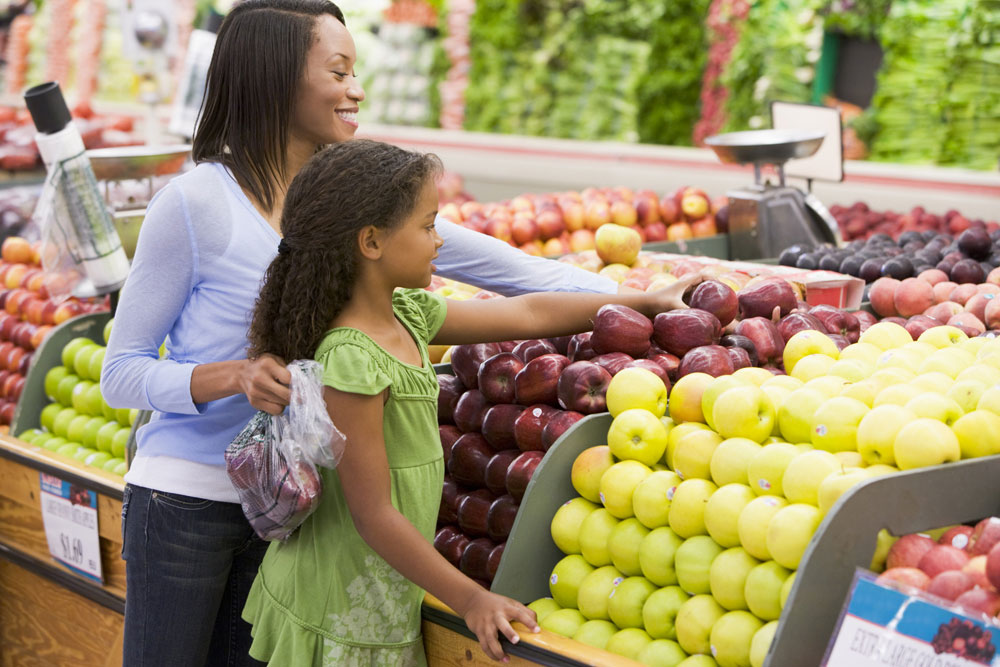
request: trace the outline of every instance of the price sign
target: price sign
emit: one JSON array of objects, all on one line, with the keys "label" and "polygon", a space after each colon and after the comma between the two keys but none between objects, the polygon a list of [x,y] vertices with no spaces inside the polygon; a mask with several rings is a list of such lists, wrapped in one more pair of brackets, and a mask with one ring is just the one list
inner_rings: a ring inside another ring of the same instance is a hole
[{"label": "price sign", "polygon": [[96,492],[40,472],[42,517],[49,549],[52,556],[73,571],[99,583],[103,583],[101,564],[97,516],[97,497]]}]

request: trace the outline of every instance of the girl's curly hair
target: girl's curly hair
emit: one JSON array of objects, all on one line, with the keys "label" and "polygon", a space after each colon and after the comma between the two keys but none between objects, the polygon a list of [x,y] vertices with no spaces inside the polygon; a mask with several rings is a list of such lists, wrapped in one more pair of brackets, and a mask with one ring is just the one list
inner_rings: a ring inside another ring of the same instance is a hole
[{"label": "girl's curly hair", "polygon": [[287,361],[312,357],[329,325],[349,300],[358,272],[358,233],[368,225],[388,230],[399,226],[412,211],[425,184],[440,173],[441,163],[435,155],[411,152],[389,144],[363,139],[356,139],[325,148],[312,157],[290,184],[283,207],[281,226],[285,251],[278,254],[268,268],[255,307],[249,331],[249,355],[252,359],[269,352]]}]

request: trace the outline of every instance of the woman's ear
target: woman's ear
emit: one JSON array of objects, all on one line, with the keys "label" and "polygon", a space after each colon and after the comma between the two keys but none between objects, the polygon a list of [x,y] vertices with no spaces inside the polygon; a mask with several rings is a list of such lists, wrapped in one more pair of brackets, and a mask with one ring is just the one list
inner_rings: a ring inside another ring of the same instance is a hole
[{"label": "woman's ear", "polygon": [[362,257],[371,260],[377,260],[381,258],[384,246],[384,236],[382,230],[372,225],[368,225],[361,229],[358,234],[358,241],[359,247]]}]

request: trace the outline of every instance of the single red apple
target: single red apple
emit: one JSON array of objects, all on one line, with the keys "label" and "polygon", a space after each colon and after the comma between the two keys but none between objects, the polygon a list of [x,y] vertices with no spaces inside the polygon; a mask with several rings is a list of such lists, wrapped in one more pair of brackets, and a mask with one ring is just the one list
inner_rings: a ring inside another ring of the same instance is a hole
[{"label": "single red apple", "polygon": [[478,374],[478,383],[479,389],[487,400],[493,403],[513,403],[515,398],[514,383],[514,376],[524,368],[525,364],[520,358],[511,352],[502,352],[485,360],[480,366]]},{"label": "single red apple", "polygon": [[521,371],[516,374],[514,383],[517,403],[524,405],[543,403],[551,405],[558,405],[558,398],[557,387],[560,374],[570,364],[570,360],[565,356],[557,354],[546,354],[535,358],[528,362]]},{"label": "single red apple", "polygon": [[645,315],[629,307],[610,303],[600,308],[595,316],[591,344],[595,352],[602,354],[613,352],[622,352],[633,357],[644,356],[650,347],[650,337],[653,332],[653,324]]},{"label": "single red apple", "polygon": [[454,410],[453,417],[458,428],[465,433],[481,431],[482,423],[485,413],[492,405],[478,389],[469,389],[460,396]]},{"label": "single red apple", "polygon": [[1000,518],[996,517],[988,517],[977,523],[970,538],[970,543],[967,549],[971,555],[984,555],[989,553],[995,544],[1000,543]]},{"label": "single red apple", "polygon": [[486,581],[488,578],[488,562],[490,553],[495,546],[491,540],[483,537],[470,541],[466,546],[459,563],[459,569],[470,578]]},{"label": "single red apple", "polygon": [[439,425],[439,434],[442,445],[445,466],[447,465],[451,455],[451,451],[455,442],[461,437],[462,433],[457,427],[449,424]]},{"label": "single red apple", "polygon": [[996,591],[976,587],[961,594],[955,599],[955,603],[961,607],[969,611],[982,613],[991,618],[1000,614],[1000,594]]},{"label": "single red apple", "polygon": [[742,320],[754,317],[760,317],[771,318],[775,308],[779,308],[780,316],[784,316],[791,312],[797,305],[795,293],[791,286],[782,278],[768,278],[757,283],[743,288],[737,295]]},{"label": "single red apple", "polygon": [[905,567],[910,568],[918,567],[919,562],[925,554],[937,544],[929,536],[915,533],[903,536],[891,546],[887,556],[886,565],[888,569]]},{"label": "single red apple", "polygon": [[966,549],[970,544],[973,527],[965,525],[958,525],[950,528],[939,537],[938,543],[952,546],[961,549]]},{"label": "single red apple", "polygon": [[462,554],[470,540],[454,526],[449,525],[439,529],[435,536],[434,545],[438,552],[442,554],[454,567],[458,568]]},{"label": "single red apple", "polygon": [[703,372],[716,377],[732,374],[735,370],[727,349],[718,345],[704,345],[693,349],[686,353],[681,360],[679,371],[679,378],[694,372]]},{"label": "single red apple", "polygon": [[506,540],[512,528],[519,506],[518,502],[512,495],[506,494],[494,500],[489,509],[487,519],[487,535],[495,542],[501,542]]},{"label": "single red apple", "polygon": [[459,399],[466,389],[457,376],[449,374],[438,374],[437,377],[439,385],[438,406],[438,418],[439,424],[454,424],[454,411]]},{"label": "single red apple", "polygon": [[717,317],[721,325],[725,326],[734,319],[738,312],[739,305],[736,293],[731,287],[719,281],[713,280],[706,280],[698,285],[691,294],[689,306],[710,312]]},{"label": "single red apple", "polygon": [[478,387],[478,376],[479,368],[483,361],[501,352],[500,346],[496,343],[488,343],[484,344],[459,345],[452,348],[451,361],[452,370],[467,388],[474,389]]},{"label": "single red apple", "polygon": [[443,481],[442,496],[438,514],[438,525],[441,526],[457,522],[457,504],[463,492],[457,483],[446,474]]},{"label": "single red apple", "polygon": [[452,448],[451,456],[446,470],[457,483],[477,488],[485,485],[485,477],[486,465],[494,453],[492,449],[480,433],[466,433],[457,440]]},{"label": "single red apple", "polygon": [[659,313],[654,319],[654,329],[653,338],[656,344],[666,351],[682,358],[689,350],[718,342],[721,335],[722,327],[718,319],[712,314],[706,311],[692,308]]},{"label": "single red apple", "polygon": [[587,332],[574,335],[571,339],[567,349],[567,355],[571,361],[590,360],[599,355],[592,349],[591,340],[592,332]]},{"label": "single red apple", "polygon": [[549,420],[558,410],[546,404],[537,404],[529,407],[520,414],[515,421],[515,437],[518,448],[524,451],[544,451],[542,433]]},{"label": "single red apple", "polygon": [[485,484],[486,488],[496,495],[502,495],[506,493],[506,476],[510,463],[522,453],[519,449],[510,449],[495,453],[488,461],[485,474]]},{"label": "single red apple", "polygon": [[494,405],[487,410],[484,416],[481,429],[482,434],[493,450],[498,452],[503,450],[516,448],[515,427],[516,420],[525,409],[522,405],[503,403]]},{"label": "single red apple", "polygon": [[543,453],[539,451],[526,451],[513,460],[507,470],[506,488],[509,493],[520,502],[535,470],[543,457]]},{"label": "single red apple", "polygon": [[565,409],[585,414],[593,414],[606,411],[605,393],[613,375],[595,362],[587,361],[578,361],[570,364],[563,369],[557,384],[557,396],[559,404]]},{"label": "single red apple", "polygon": [[927,573],[929,577],[933,577],[942,572],[952,570],[959,570],[967,564],[969,557],[966,551],[949,545],[943,545],[937,544],[925,553],[921,558],[918,564],[918,568]]},{"label": "single red apple", "polygon": [[930,583],[930,579],[927,574],[917,568],[909,567],[895,567],[886,570],[876,579],[876,583],[890,586],[895,588],[925,590]]},{"label": "single red apple", "polygon": [[511,351],[525,363],[527,363],[539,356],[546,354],[556,354],[558,351],[553,343],[547,339],[531,339],[522,341]]},{"label": "single red apple", "polygon": [[603,368],[612,376],[613,376],[633,361],[633,357],[621,352],[612,352],[599,355],[590,360],[594,363]]},{"label": "single red apple", "polygon": [[502,558],[505,548],[505,541],[503,543],[496,545],[490,553],[487,562],[487,571],[488,579],[491,583],[495,576]]},{"label": "single red apple", "polygon": [[1000,545],[995,545],[991,549],[986,558],[986,576],[990,583],[1000,592]]},{"label": "single red apple", "polygon": [[827,333],[826,327],[820,320],[806,312],[795,311],[781,318],[777,325],[778,330],[782,337],[786,343],[792,336],[801,331],[812,330]]},{"label": "single red apple", "polygon": [[542,436],[542,442],[543,450],[546,451],[574,424],[586,415],[579,412],[568,410],[557,412],[551,416],[547,424],[543,427]]},{"label": "single red apple", "polygon": [[778,364],[782,362],[782,358],[785,342],[776,326],[770,319],[763,317],[755,317],[739,321],[734,334],[750,339],[753,345],[760,365]]},{"label": "single red apple", "polygon": [[489,508],[494,498],[488,490],[480,488],[463,495],[458,501],[457,508],[458,525],[464,534],[470,537],[478,537],[487,535],[487,520]]},{"label": "single red apple", "polygon": [[949,570],[940,573],[933,577],[927,587],[927,592],[947,600],[954,600],[963,593],[974,587],[975,583],[973,577],[967,573],[960,570]]}]

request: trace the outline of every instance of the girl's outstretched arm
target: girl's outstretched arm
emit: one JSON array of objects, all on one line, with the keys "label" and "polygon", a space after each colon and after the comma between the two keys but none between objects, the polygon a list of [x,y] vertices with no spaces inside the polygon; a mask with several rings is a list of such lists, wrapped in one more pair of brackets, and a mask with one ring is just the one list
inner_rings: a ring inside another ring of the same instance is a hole
[{"label": "girl's outstretched arm", "polygon": [[578,333],[591,330],[593,318],[599,308],[608,304],[621,304],[632,308],[652,318],[658,313],[686,307],[681,298],[688,287],[700,281],[701,276],[697,273],[686,275],[667,287],[658,291],[611,295],[607,294],[562,293],[547,292],[501,299],[449,301],[445,321],[432,342],[436,344],[459,344],[552,337]]},{"label": "girl's outstretched arm", "polygon": [[337,469],[345,497],[357,531],[369,546],[391,566],[412,582],[437,597],[463,617],[469,627],[477,636],[484,651],[495,660],[506,660],[497,636],[500,631],[514,644],[519,638],[509,623],[517,620],[533,631],[538,631],[534,612],[514,600],[491,593],[453,567],[391,502],[390,477],[382,427],[384,395],[367,396],[342,392],[327,386],[324,391],[328,411],[333,421],[346,436],[347,445]]}]

